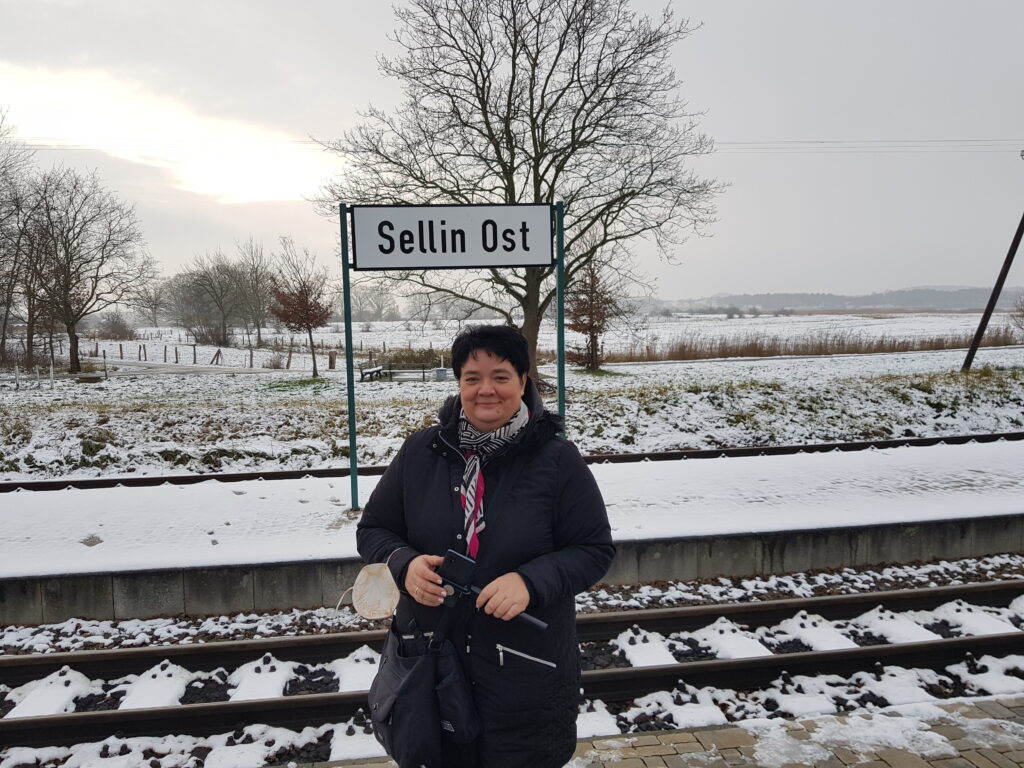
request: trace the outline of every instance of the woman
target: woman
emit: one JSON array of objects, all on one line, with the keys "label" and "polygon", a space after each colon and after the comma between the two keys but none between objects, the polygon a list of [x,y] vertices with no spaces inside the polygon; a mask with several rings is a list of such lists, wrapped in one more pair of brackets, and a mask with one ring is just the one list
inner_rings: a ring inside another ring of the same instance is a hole
[{"label": "woman", "polygon": [[[469,326],[456,337],[452,349],[452,367],[459,384],[459,396],[449,398],[439,411],[440,424],[413,434],[405,442],[368,501],[357,531],[358,550],[367,563],[386,562],[402,593],[394,621],[399,633],[430,632],[441,616],[444,592],[435,571],[450,548],[476,559],[475,584],[482,589],[474,605],[469,600],[448,635],[458,652],[483,724],[482,734],[471,745],[445,744],[445,766],[560,768],[574,753],[580,686],[580,662],[575,630],[574,596],[604,577],[614,553],[604,502],[594,479],[575,446],[561,436],[561,418],[546,411],[528,372],[529,358],[525,337],[508,326]],[[512,619],[524,611],[548,623],[546,632]]]}]

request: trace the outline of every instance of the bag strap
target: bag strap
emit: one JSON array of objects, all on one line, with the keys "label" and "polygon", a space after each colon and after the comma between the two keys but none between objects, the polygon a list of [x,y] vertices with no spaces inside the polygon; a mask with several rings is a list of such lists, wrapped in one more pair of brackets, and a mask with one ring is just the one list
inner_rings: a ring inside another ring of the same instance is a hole
[{"label": "bag strap", "polygon": [[442,607],[443,613],[441,618],[434,629],[428,645],[431,648],[436,650],[447,637],[451,629],[454,625],[460,613],[460,607],[466,598],[461,598],[453,607]]}]

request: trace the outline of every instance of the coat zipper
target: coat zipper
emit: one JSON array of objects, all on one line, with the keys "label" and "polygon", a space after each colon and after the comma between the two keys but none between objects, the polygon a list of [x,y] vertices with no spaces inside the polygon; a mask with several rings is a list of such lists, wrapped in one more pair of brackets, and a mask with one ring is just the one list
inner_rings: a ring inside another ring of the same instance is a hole
[{"label": "coat zipper", "polygon": [[557,668],[557,664],[522,652],[512,648],[499,644],[495,644],[499,654],[499,665],[504,667],[504,654],[506,651],[521,658],[554,668]]},{"label": "coat zipper", "polygon": [[467,462],[465,457],[459,449],[451,445],[445,437],[443,433],[439,431],[438,437],[445,445],[459,456],[463,461],[465,466]]}]

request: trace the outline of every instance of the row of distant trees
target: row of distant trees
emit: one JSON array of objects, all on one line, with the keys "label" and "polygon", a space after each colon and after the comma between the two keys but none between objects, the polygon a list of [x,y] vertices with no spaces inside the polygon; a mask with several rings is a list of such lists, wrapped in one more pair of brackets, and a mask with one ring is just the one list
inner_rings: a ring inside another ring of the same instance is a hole
[{"label": "row of distant trees", "polygon": [[171,277],[150,280],[139,290],[131,292],[125,301],[152,325],[159,326],[164,318],[187,330],[197,343],[227,346],[232,343],[232,328],[242,327],[248,345],[262,346],[264,329],[270,324],[282,324],[292,331],[306,334],[313,357],[313,376],[318,375],[312,332],[326,323],[331,313],[329,272],[308,249],[297,245],[290,236],[281,236],[274,252],[267,254],[262,243],[252,238],[238,244],[235,257],[230,259],[221,249],[196,255],[183,271]]},{"label": "row of distant trees", "polygon": [[[283,236],[274,255],[266,255],[261,244],[252,239],[238,246],[238,257],[229,260],[220,250],[195,256],[185,270],[168,279],[160,278],[146,247],[135,209],[106,188],[97,174],[59,166],[39,169],[30,150],[16,140],[4,114],[0,112],[0,366],[14,356],[31,368],[43,347],[53,351],[55,335],[67,334],[70,371],[80,372],[79,331],[87,318],[121,306],[131,306],[155,324],[168,315],[204,343],[227,344],[230,326],[239,321],[261,341],[261,333],[271,318],[294,332],[305,332],[313,349],[312,330],[325,324],[330,314],[329,275],[309,251]],[[23,351],[7,343],[15,335],[23,341]]]},{"label": "row of distant trees", "polygon": [[51,342],[55,333],[67,333],[73,370],[78,368],[78,329],[83,320],[125,299],[133,288],[152,278],[153,264],[145,251],[141,230],[133,207],[120,200],[105,188],[97,175],[58,166],[47,170],[36,167],[31,151],[13,139],[13,129],[0,112],[0,363],[4,363],[10,351],[6,342],[16,323],[26,341],[25,358],[32,365],[38,338],[48,336]]},{"label": "row of distant trees", "polygon": [[[333,216],[338,200],[383,204],[564,203],[565,276],[569,287],[590,283],[592,275],[612,285],[618,278],[632,283],[631,243],[648,238],[666,258],[690,234],[700,234],[714,221],[714,199],[723,186],[693,171],[690,161],[711,151],[713,142],[698,129],[700,113],[687,107],[671,64],[672,50],[697,28],[668,9],[653,17],[637,13],[627,0],[526,0],[510,4],[463,0],[411,0],[396,9],[395,56],[379,60],[380,72],[403,88],[403,102],[391,112],[369,107],[358,126],[323,146],[344,159],[347,173],[325,186],[322,204]],[[439,302],[446,312],[489,312],[522,330],[531,352],[531,374],[536,374],[537,331],[555,301],[555,268],[385,272],[384,305],[389,293],[415,299],[414,311],[426,316]],[[104,264],[123,265],[123,270],[78,271],[60,287],[47,269],[35,277],[48,280],[47,303],[72,337],[81,318],[129,297],[129,287],[153,270],[144,253],[133,211],[104,190],[95,178],[60,170],[57,187],[90,190],[93,207],[125,236],[108,241],[98,234],[84,253],[79,242],[48,233],[43,239],[47,254],[71,249],[81,261],[89,250],[99,251]],[[219,257],[215,252],[190,265],[191,276],[218,272]],[[82,225],[74,210],[81,194],[62,207],[49,204],[49,209]],[[248,314],[248,324],[260,336],[260,320],[242,298],[233,311]],[[224,334],[227,300],[206,329],[211,333]],[[29,200],[37,200],[34,181],[26,185]],[[6,318],[16,298],[8,291]],[[3,266],[5,276],[22,268]],[[53,223],[39,215],[44,230]]]}]

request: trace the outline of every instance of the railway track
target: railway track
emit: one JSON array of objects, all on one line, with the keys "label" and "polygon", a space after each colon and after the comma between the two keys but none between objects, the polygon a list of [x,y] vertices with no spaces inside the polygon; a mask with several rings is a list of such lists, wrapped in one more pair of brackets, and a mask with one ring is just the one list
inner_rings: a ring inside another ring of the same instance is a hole
[{"label": "railway track", "polygon": [[[821,443],[780,446],[759,446],[738,448],[700,449],[642,453],[590,454],[584,457],[587,463],[627,463],[729,457],[774,456],[840,451],[849,452],[900,447],[923,447],[941,444],[958,445],[973,442],[981,443],[1024,440],[1024,432],[1013,432],[927,437],[912,437],[884,440]],[[340,468],[223,473],[191,474],[137,477],[73,478],[8,482],[0,483],[0,493],[19,491],[39,491],[125,487],[148,487],[166,484],[187,485],[214,480],[225,483],[258,480],[286,480],[306,477],[323,478],[337,478],[350,476],[349,467]],[[387,466],[367,466],[359,468],[359,475],[371,476],[383,474]]]},{"label": "railway track", "polygon": [[[922,642],[881,644],[834,650],[804,651],[734,659],[716,658],[653,666],[586,670],[582,678],[586,698],[626,702],[657,690],[672,690],[682,680],[694,687],[709,685],[749,690],[776,680],[780,675],[853,674],[888,665],[937,670],[971,657],[996,656],[1024,652],[1024,634],[1020,631],[941,638]],[[100,711],[0,719],[0,744],[15,746],[65,746],[112,736],[207,735],[235,730],[242,724],[258,723],[295,729],[347,720],[365,705],[366,690],[306,694],[248,701],[228,701],[137,709]],[[892,612],[932,610],[958,599],[975,606],[1005,607],[1024,593],[1024,580],[899,591],[581,615],[576,623],[581,642],[609,641],[637,624],[647,632],[676,632],[697,630],[723,618],[752,627],[770,627],[803,612],[831,620],[851,619],[879,605]],[[13,687],[60,672],[65,665],[90,678],[114,679],[150,671],[164,659],[193,671],[210,671],[222,667],[232,669],[257,660],[317,664],[345,656],[363,645],[380,648],[385,631],[372,631],[234,642],[0,657],[0,683]]]}]

